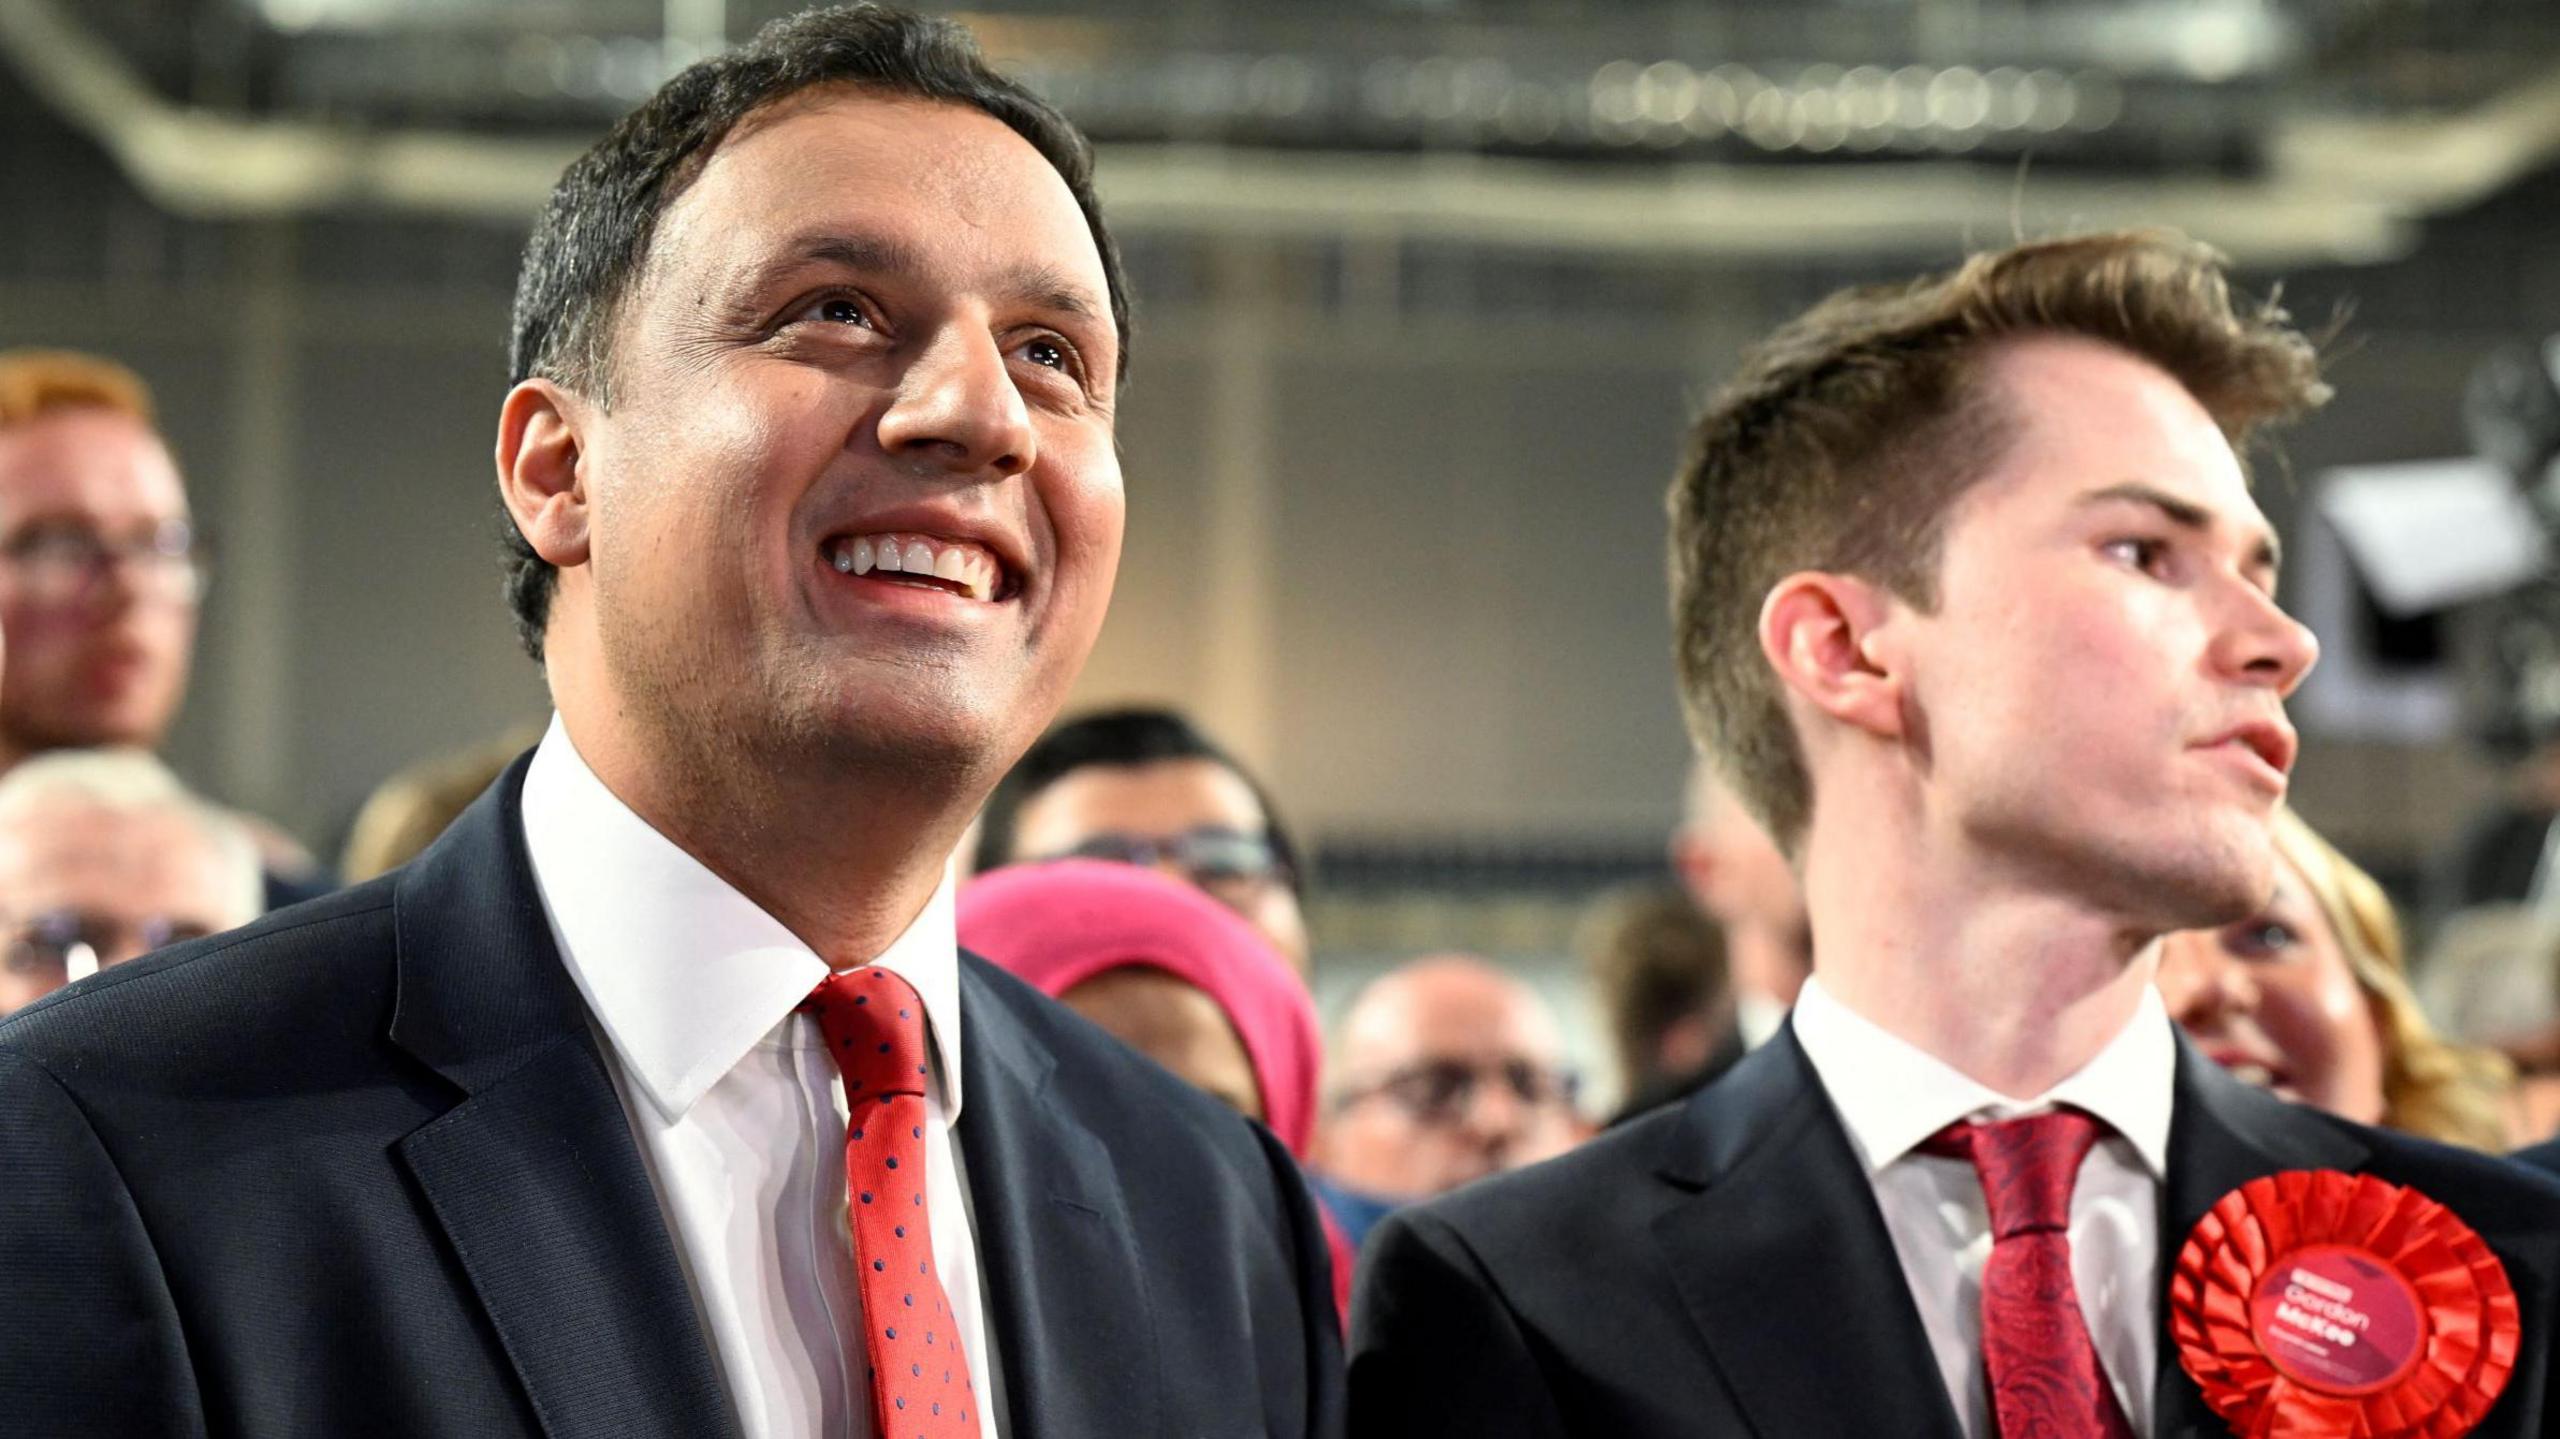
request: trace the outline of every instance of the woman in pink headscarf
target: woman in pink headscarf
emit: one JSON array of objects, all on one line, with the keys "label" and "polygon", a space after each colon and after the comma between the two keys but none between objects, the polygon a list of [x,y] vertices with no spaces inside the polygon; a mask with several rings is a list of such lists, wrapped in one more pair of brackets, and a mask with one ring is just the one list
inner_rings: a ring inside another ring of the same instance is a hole
[{"label": "woman in pink headscarf", "polygon": [[[1178,1076],[1267,1126],[1303,1162],[1312,1136],[1320,1075],[1319,1027],[1312,1001],[1300,978],[1269,942],[1236,914],[1189,886],[1147,868],[1099,861],[1067,860],[1010,866],[981,875],[962,887],[957,903],[958,942],[1090,1019]],[[1337,1305],[1347,1305],[1352,1255],[1326,1215]]]}]

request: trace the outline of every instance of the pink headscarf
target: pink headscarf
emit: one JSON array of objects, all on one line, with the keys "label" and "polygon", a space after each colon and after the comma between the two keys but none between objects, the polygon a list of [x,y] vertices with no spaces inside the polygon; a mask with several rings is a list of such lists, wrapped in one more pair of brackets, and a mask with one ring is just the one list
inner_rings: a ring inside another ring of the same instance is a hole
[{"label": "pink headscarf", "polygon": [[1255,1073],[1267,1124],[1293,1155],[1305,1158],[1315,1118],[1320,1059],[1319,1027],[1312,1000],[1297,974],[1263,936],[1240,917],[1190,886],[1151,869],[1127,864],[1074,859],[1003,867],[964,884],[957,899],[958,941],[1053,998],[1100,973],[1132,965],[1157,968],[1206,992],[1233,1024]]}]

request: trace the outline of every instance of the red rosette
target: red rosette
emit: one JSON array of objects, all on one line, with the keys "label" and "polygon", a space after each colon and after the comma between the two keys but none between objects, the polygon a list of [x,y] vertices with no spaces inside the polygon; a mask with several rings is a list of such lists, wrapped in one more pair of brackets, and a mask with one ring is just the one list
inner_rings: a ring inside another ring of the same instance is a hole
[{"label": "red rosette", "polygon": [[2369,1177],[2324,1170],[2285,1172],[2255,1180],[2221,1198],[2195,1228],[2177,1257],[2170,1288],[2170,1335],[2208,1404],[2244,1439],[2450,1439],[2470,1432],[2490,1410],[2511,1376],[2519,1341],[2519,1308],[2503,1267],[2478,1234],[2442,1205],[2417,1192]]}]

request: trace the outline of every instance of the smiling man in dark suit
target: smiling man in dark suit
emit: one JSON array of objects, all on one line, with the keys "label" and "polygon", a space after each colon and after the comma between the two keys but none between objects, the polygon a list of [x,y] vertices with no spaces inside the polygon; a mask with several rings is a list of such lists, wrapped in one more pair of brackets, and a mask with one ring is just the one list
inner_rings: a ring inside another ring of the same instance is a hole
[{"label": "smiling man in dark suit", "polygon": [[[1812,924],[1814,972],[1780,1034],[1686,1104],[1636,1120],[1566,1157],[1399,1213],[1369,1240],[1354,1317],[1351,1430],[1358,1436],[1890,1435],[1928,1439],[2226,1434],[2226,1421],[2180,1359],[2169,1276],[2206,1211],[2251,1180],[2297,1170],[2289,1185],[2354,1186],[2366,1175],[2438,1200],[2496,1256],[2517,1309],[2445,1307],[2433,1358],[2479,1364],[2464,1334],[2504,1334],[2516,1344],[2494,1408],[2454,1409],[2460,1387],[2359,1369],[2366,1395],[2250,1385],[2208,1365],[2219,1400],[2290,1408],[2303,1433],[2388,1390],[2420,1414],[2471,1413],[2482,1435],[2542,1434],[2560,1288],[2560,1190],[2505,1164],[2333,1119],[2240,1086],[2179,1041],[2152,984],[2159,935],[2246,915],[2273,887],[2272,819],[2294,751],[2281,703],[2314,660],[2313,638],[2275,605],[2276,546],[2237,456],[2254,429],[2321,400],[2311,347],[2270,312],[2235,311],[2214,257],[2164,236],[2112,235],[2021,246],[1917,283],[1842,293],[1773,336],[1705,412],[1672,493],[1674,614],[1681,689],[1697,736],[1798,867]],[[2350,1318],[2317,1333],[2284,1313],[2216,1341],[2288,1349],[2410,1305],[2362,1269],[2361,1289],[2322,1277],[2335,1254],[2275,1270]],[[2469,1271],[2407,1275],[2470,1296]]]},{"label": "smiling man in dark suit", "polygon": [[516,541],[510,591],[559,710],[551,731],[420,861],[380,881],[75,987],[0,1027],[0,1418],[11,1435],[1056,1435],[1321,1435],[1339,1426],[1339,1357],[1319,1226],[1277,1142],[954,946],[948,858],[981,799],[1056,710],[1101,624],[1121,543],[1124,504],[1112,437],[1127,307],[1080,137],[1048,106],[986,68],[957,28],[868,6],[800,15],[674,79],[565,174],[527,252],[495,460]]}]

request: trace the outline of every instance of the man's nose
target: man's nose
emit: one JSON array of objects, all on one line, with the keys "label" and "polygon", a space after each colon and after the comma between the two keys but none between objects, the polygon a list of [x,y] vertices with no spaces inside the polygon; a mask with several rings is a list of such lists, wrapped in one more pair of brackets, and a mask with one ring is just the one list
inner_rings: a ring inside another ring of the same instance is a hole
[{"label": "man's nose", "polygon": [[2220,668],[2237,679],[2272,687],[2279,696],[2289,696],[2318,660],[2319,643],[2312,631],[2281,609],[2272,596],[2251,584],[2235,582],[2235,609],[2227,619],[2215,644]]},{"label": "man's nose", "polygon": [[1506,1076],[1498,1071],[1478,1075],[1460,1115],[1465,1128],[1480,1141],[1489,1144],[1507,1140],[1521,1129],[1527,1116],[1526,1103],[1515,1093]]},{"label": "man's nose", "polygon": [[935,333],[903,374],[895,397],[879,422],[879,442],[890,454],[927,460],[955,474],[970,477],[1005,477],[1026,472],[1036,460],[1036,437],[1027,408],[994,336],[956,323]]}]

